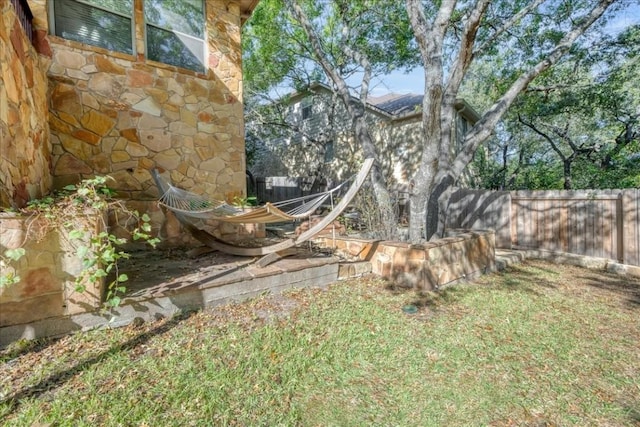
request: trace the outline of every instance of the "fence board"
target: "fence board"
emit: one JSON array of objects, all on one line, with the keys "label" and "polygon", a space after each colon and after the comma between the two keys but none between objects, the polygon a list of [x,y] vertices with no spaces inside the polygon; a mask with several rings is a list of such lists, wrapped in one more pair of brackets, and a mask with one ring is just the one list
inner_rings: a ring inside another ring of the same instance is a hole
[{"label": "fence board", "polygon": [[496,246],[504,248],[516,247],[558,251],[622,261],[627,264],[640,265],[640,190],[630,190],[516,191],[508,193],[477,190],[458,190],[452,198],[452,205],[448,214],[447,227],[466,228],[492,228],[496,230]]},{"label": "fence board", "polygon": [[624,263],[634,265],[640,265],[640,189],[634,190],[626,190],[622,192],[622,211],[624,227],[623,234],[624,234],[623,249],[623,257]]},{"label": "fence board", "polygon": [[484,229],[494,229],[496,233],[496,244],[502,247],[511,247],[511,232],[510,215],[511,207],[510,196],[508,192],[490,192],[482,190],[458,189],[451,196],[447,212],[447,228]]}]

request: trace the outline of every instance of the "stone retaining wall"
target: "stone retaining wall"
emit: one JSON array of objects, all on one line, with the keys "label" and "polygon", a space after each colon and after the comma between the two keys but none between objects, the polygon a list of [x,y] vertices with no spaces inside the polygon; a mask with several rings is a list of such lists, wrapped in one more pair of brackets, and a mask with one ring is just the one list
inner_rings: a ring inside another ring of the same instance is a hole
[{"label": "stone retaining wall", "polygon": [[372,272],[392,281],[395,286],[404,287],[415,287],[427,290],[433,290],[445,285],[464,279],[470,279],[495,269],[495,231],[465,231],[459,230],[456,235],[419,245],[412,245],[408,243],[387,241],[357,240],[345,238],[323,238],[318,241],[326,247],[334,248],[348,256],[370,261]]},{"label": "stone retaining wall", "polygon": [[[22,279],[19,283],[5,287],[0,287],[0,327],[22,324],[49,318],[74,315],[80,313],[95,311],[101,307],[103,292],[103,282],[92,283],[86,280],[83,284],[87,289],[81,293],[76,291],[76,279],[83,271],[82,260],[76,256],[76,248],[67,235],[56,231],[40,232],[43,228],[41,220],[16,215],[0,214],[0,253],[4,253],[7,249],[24,248],[27,254],[15,262],[3,261],[2,274],[13,271]],[[78,218],[97,234],[101,229],[102,218],[94,217]]]},{"label": "stone retaining wall", "polygon": [[52,184],[50,155],[51,149],[48,124],[47,93],[47,83],[46,70],[48,66],[46,57],[39,56],[29,40],[16,16],[14,8],[10,1],[0,1],[0,151],[1,155],[0,168],[0,207],[11,207],[21,208],[30,200],[48,194]]}]

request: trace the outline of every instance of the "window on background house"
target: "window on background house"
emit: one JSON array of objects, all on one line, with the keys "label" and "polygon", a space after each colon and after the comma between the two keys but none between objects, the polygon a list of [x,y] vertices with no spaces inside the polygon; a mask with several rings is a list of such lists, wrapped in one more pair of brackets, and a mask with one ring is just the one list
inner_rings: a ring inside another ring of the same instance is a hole
[{"label": "window on background house", "polygon": [[52,33],[60,37],[103,48],[113,51],[134,54],[133,0],[50,0],[50,4],[53,10]]},{"label": "window on background house", "polygon": [[312,99],[313,98],[309,97],[302,100],[302,120],[306,120],[312,117]]},{"label": "window on background house", "polygon": [[457,150],[461,147],[461,146],[467,133],[469,128],[469,124],[466,119],[459,115],[457,115],[456,124],[457,124],[455,137]]},{"label": "window on background house", "polygon": [[329,163],[333,161],[334,157],[334,145],[333,141],[330,141],[325,144],[324,161],[325,163]]},{"label": "window on background house", "polygon": [[156,0],[144,0],[144,6],[146,25],[147,58],[156,61],[204,73],[205,44],[204,40],[205,18],[204,4],[203,0],[180,0],[176,1]]}]

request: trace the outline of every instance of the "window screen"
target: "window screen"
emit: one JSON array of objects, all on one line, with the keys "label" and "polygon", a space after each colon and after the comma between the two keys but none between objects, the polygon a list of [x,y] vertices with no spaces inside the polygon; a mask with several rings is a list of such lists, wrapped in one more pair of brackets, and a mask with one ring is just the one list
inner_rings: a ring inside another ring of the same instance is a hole
[{"label": "window screen", "polygon": [[71,0],[53,0],[55,35],[64,38],[104,48],[113,51],[133,54],[132,16],[133,6],[133,0],[89,0],[85,1]]}]

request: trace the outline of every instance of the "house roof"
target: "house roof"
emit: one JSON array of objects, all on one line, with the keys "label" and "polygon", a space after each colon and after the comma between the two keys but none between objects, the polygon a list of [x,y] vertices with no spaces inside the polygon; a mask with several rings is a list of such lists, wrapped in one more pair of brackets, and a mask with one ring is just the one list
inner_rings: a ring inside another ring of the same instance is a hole
[{"label": "house roof", "polygon": [[239,0],[240,10],[240,15],[242,23],[246,22],[249,18],[256,7],[260,0]]},{"label": "house roof", "polygon": [[397,116],[414,113],[422,106],[423,95],[413,94],[399,94],[391,93],[377,97],[368,97],[367,102],[371,104],[393,116]]},{"label": "house roof", "polygon": [[[392,93],[377,97],[369,97],[366,101],[370,104],[387,113],[395,118],[406,118],[415,115],[420,114],[424,95],[416,94],[399,94]],[[470,122],[474,124],[480,119],[480,115],[463,99],[456,99],[454,106],[460,115]]]},{"label": "house roof", "polygon": [[[402,94],[390,93],[376,97],[369,97],[367,100],[367,108],[382,114],[389,116],[392,120],[412,118],[421,115],[422,102],[424,95],[418,94]],[[454,105],[459,115],[463,117],[471,123],[474,124],[480,119],[480,115],[463,99],[456,99]],[[314,92],[318,90],[331,91],[331,89],[324,83],[315,82],[310,85],[307,91],[303,91],[295,92],[289,95],[289,99],[292,100],[306,96],[310,92]]]}]

